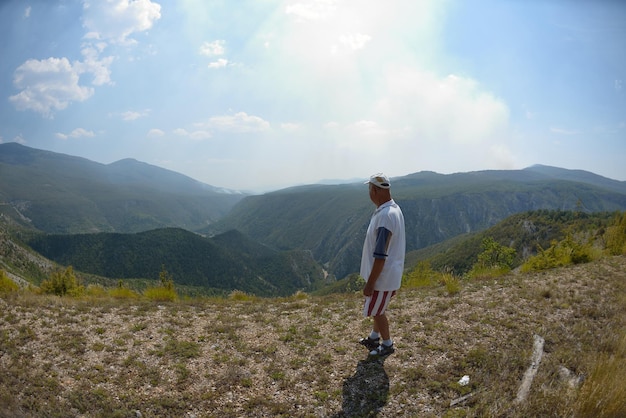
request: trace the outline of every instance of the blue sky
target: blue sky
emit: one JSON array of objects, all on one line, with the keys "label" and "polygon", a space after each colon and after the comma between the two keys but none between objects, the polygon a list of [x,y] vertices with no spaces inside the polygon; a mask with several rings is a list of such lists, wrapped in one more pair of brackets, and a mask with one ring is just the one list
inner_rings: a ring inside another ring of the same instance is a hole
[{"label": "blue sky", "polygon": [[457,1],[423,0],[366,1],[362,0],[261,0],[245,1],[179,0],[6,0],[0,3],[0,142],[18,142],[31,147],[84,157],[104,164],[130,157],[179,172],[214,186],[257,192],[323,180],[366,178],[376,171],[398,176],[425,170],[447,173],[492,169],[520,169],[536,164],[586,170],[625,182],[626,176],[626,2],[615,0],[461,0]]}]

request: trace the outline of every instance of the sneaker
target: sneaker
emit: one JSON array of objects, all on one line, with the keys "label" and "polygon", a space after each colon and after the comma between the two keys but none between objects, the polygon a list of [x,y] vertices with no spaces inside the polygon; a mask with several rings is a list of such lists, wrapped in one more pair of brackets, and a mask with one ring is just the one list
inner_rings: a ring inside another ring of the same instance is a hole
[{"label": "sneaker", "polygon": [[368,336],[369,337],[363,338],[359,341],[360,344],[364,346],[369,350],[371,351],[377,349],[380,343],[379,344],[380,339],[372,339]]},{"label": "sneaker", "polygon": [[387,346],[383,344],[380,344],[379,346],[371,351],[369,352],[370,356],[381,357],[387,356],[395,352],[395,348],[394,348],[393,344]]}]

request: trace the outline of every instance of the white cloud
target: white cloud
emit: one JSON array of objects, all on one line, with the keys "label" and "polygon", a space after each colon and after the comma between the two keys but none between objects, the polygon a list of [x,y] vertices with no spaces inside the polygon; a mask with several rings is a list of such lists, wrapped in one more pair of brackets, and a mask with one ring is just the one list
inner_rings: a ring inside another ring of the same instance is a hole
[{"label": "white cloud", "polygon": [[24,145],[28,142],[23,138],[22,134],[18,134],[13,140],[14,142]]},{"label": "white cloud", "polygon": [[[89,31],[84,37],[89,40],[96,40],[84,44],[81,51],[84,60],[71,62],[66,58],[51,57],[43,60],[32,59],[25,62],[14,71],[14,86],[22,91],[8,98],[17,110],[31,110],[51,119],[55,111],[64,110],[70,103],[85,101],[95,93],[93,88],[78,84],[81,75],[88,74],[92,76],[92,86],[113,85],[111,78],[111,68],[114,56],[100,57],[108,42],[127,44],[131,35],[150,29],[156,20],[160,18],[160,5],[149,0],[99,0],[95,1],[85,0],[83,4],[83,26]],[[26,14],[30,16],[30,6]]]},{"label": "white cloud", "polygon": [[217,56],[225,54],[225,40],[216,40],[211,42],[204,42],[201,46],[199,51],[201,55],[210,56]]},{"label": "white cloud", "polygon": [[[225,40],[217,40],[210,42],[204,42],[201,46],[199,52],[200,54],[205,56],[212,57],[224,55],[225,51]],[[227,58],[219,58],[208,64],[208,68],[213,69],[223,68],[230,64]]]},{"label": "white cloud", "polygon": [[136,120],[140,118],[148,116],[150,113],[150,109],[145,109],[147,110],[139,111],[130,111],[122,112],[121,115],[122,120],[127,121],[131,121]]},{"label": "white cloud", "polygon": [[95,135],[93,131],[90,131],[83,128],[77,128],[68,134],[58,133],[56,135],[57,138],[65,140],[71,138],[75,139],[85,137],[94,137]]},{"label": "white cloud", "polygon": [[79,61],[74,63],[74,67],[78,73],[88,73],[93,75],[93,79],[92,84],[96,86],[107,84],[113,84],[111,81],[111,72],[110,67],[115,57],[110,56],[102,58],[99,57],[99,50],[92,46],[84,47],[81,52],[84,58],[83,62]]},{"label": "white cloud", "polygon": [[215,69],[219,68],[223,68],[227,66],[228,64],[228,60],[223,58],[221,58],[216,61],[212,62],[208,64],[208,68]]},{"label": "white cloud", "polygon": [[327,18],[333,15],[336,9],[336,0],[311,0],[307,1],[300,1],[286,6],[285,11],[286,14],[295,16],[299,20],[318,20]]},{"label": "white cloud", "polygon": [[234,115],[216,116],[210,118],[208,125],[212,128],[222,131],[241,133],[259,132],[267,130],[270,128],[270,123],[257,116],[249,115],[244,112],[239,112]]},{"label": "white cloud", "polygon": [[212,135],[208,130],[200,129],[192,131],[188,131],[183,128],[178,128],[173,131],[175,135],[189,138],[196,141],[200,141],[211,138]]},{"label": "white cloud", "polygon": [[83,17],[83,24],[88,31],[86,39],[101,39],[116,43],[126,44],[136,42],[128,38],[133,34],[145,31],[151,28],[156,20],[161,18],[161,6],[148,0],[86,0],[83,5],[84,12]]},{"label": "white cloud", "polygon": [[149,138],[154,138],[163,137],[165,134],[165,132],[159,129],[153,128],[154,129],[150,129],[146,135]]},{"label": "white cloud", "polygon": [[30,6],[26,7],[26,8],[24,12],[24,18],[29,18],[31,14],[32,8],[33,7]]},{"label": "white cloud", "polygon": [[14,85],[23,91],[8,98],[18,110],[32,110],[40,113],[45,117],[52,117],[54,111],[65,109],[70,102],[84,101],[93,95],[95,89],[79,85],[79,79],[80,71],[69,62],[67,58],[50,58],[43,60],[28,60],[16,69],[14,75]]}]

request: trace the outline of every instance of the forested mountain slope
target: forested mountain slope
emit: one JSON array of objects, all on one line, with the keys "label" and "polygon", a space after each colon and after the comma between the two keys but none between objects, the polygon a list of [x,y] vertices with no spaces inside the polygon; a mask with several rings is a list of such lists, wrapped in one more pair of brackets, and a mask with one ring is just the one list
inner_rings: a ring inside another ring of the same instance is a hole
[{"label": "forested mountain slope", "polygon": [[161,271],[166,271],[177,284],[202,288],[204,293],[211,291],[217,294],[226,294],[234,289],[262,296],[283,296],[292,294],[299,290],[311,291],[325,284],[324,271],[306,250],[278,251],[270,249],[250,240],[237,231],[230,231],[210,239],[206,238],[185,230],[176,228],[167,228],[132,234],[108,233],[64,235],[38,235],[29,240],[29,245],[40,254],[62,265],[71,266],[80,271],[114,279],[158,279]]},{"label": "forested mountain slope", "polygon": [[[407,232],[407,251],[418,250],[460,235],[483,230],[516,213],[542,209],[590,212],[609,212],[626,210],[626,183],[604,178],[591,173],[539,166],[523,170],[501,171],[486,171],[445,175],[429,172],[423,172],[392,179],[392,194],[404,212]],[[236,229],[256,240],[273,247],[283,249],[310,249],[316,259],[328,266],[329,270],[339,278],[358,270],[362,241],[369,218],[374,208],[368,197],[367,186],[356,183],[333,186],[306,186],[287,189],[259,196],[246,197],[234,207],[228,215],[210,227],[209,231]]]},{"label": "forested mountain slope", "polygon": [[[312,185],[290,188],[260,195],[248,196],[198,182],[186,176],[133,160],[122,160],[107,166],[84,159],[30,148],[14,143],[0,144],[0,215],[23,226],[48,233],[73,234],[108,232],[132,233],[173,227],[198,232],[210,237],[234,230],[272,250],[307,252],[332,275],[340,278],[358,270],[362,241],[373,206],[369,200],[366,186],[361,183],[334,185]],[[516,213],[534,210],[573,210],[586,213],[626,210],[626,183],[609,179],[584,171],[541,166],[535,166],[522,170],[493,170],[445,175],[431,172],[421,172],[392,179],[393,196],[403,209],[407,230],[407,251],[412,252],[464,234],[483,230]],[[234,262],[247,257],[242,253]]]}]

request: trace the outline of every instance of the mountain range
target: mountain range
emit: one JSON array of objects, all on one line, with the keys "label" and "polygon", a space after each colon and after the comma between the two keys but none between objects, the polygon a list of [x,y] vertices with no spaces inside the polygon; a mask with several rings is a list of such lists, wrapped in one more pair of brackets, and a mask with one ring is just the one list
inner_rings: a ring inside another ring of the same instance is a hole
[{"label": "mountain range", "polygon": [[0,212],[20,223],[50,233],[115,232],[137,232],[164,227],[175,226],[191,230],[201,228],[223,217],[245,194],[205,184],[178,173],[131,159],[125,159],[107,165],[98,163],[82,158],[30,148],[16,143],[0,144]]},{"label": "mountain range", "polygon": [[[251,288],[255,293],[268,278],[268,268],[281,279],[268,287],[307,288],[307,281],[319,284],[320,276],[341,278],[358,270],[362,241],[373,207],[363,182],[298,186],[259,195],[250,195],[205,184],[180,174],[134,160],[124,160],[106,165],[76,157],[39,150],[12,143],[0,144],[0,214],[5,221],[38,232],[30,243],[49,258],[60,263],[92,267],[93,273],[118,277],[153,277],[168,253],[183,257],[186,242],[194,243],[188,248],[202,248],[192,258],[166,260],[188,284],[220,288],[236,282],[261,280]],[[589,172],[537,165],[521,170],[492,170],[444,175],[432,172],[421,172],[391,179],[393,196],[404,212],[407,231],[407,251],[414,252],[454,238],[482,231],[516,213],[542,209],[587,212],[609,212],[626,210],[626,182],[609,179]],[[209,269],[208,264],[223,265],[240,264],[225,274]],[[280,263],[273,258],[289,253],[300,262],[286,256]],[[129,254],[120,254],[120,240],[124,242]],[[301,276],[293,275],[294,270],[307,271]],[[294,285],[284,284],[291,274]],[[202,256],[212,261],[203,264]],[[261,247],[272,253],[258,252]],[[170,242],[159,251],[152,251]],[[142,254],[128,255],[134,251]]]},{"label": "mountain range", "polygon": [[[408,252],[419,250],[456,237],[484,230],[517,213],[538,210],[568,210],[586,212],[607,212],[626,210],[626,183],[605,178],[588,172],[541,166],[534,166],[523,170],[484,171],[446,175],[429,172],[422,172],[391,179],[393,196],[402,209],[405,219]],[[338,278],[358,270],[363,239],[369,218],[374,208],[369,200],[366,186],[361,182],[334,186],[313,185],[297,187],[242,199],[224,218],[204,229],[204,233],[216,233],[235,228],[258,242],[279,249],[307,249]]]}]

